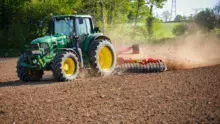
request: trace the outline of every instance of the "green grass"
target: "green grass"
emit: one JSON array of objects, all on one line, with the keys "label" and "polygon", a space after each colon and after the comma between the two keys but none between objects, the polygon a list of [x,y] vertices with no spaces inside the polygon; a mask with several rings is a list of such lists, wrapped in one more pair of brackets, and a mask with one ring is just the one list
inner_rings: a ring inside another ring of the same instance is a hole
[{"label": "green grass", "polygon": [[180,23],[158,23],[160,24],[156,24],[156,30],[154,32],[154,37],[152,38],[156,39],[169,38],[174,38],[175,36],[172,32],[173,27],[178,24]]},{"label": "green grass", "polygon": [[[120,24],[114,27],[115,28],[108,29],[107,34],[113,40],[119,42],[127,42],[144,43],[154,43],[162,41],[165,39],[170,39],[175,38],[175,35],[173,35],[172,30],[175,25],[180,24],[178,23],[154,23],[154,28],[153,26],[154,33],[152,38],[150,39],[149,39],[147,31],[147,29],[144,23],[138,23],[136,28],[135,31],[134,33],[133,31],[133,25],[135,24],[127,23],[125,24]],[[134,34],[135,32],[135,37],[133,37],[133,32]]]}]

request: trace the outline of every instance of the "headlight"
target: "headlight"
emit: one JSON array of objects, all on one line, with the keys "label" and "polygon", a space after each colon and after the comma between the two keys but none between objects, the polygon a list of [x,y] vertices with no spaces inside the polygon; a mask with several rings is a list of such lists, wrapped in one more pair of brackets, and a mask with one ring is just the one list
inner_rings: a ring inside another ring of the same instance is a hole
[{"label": "headlight", "polygon": [[41,54],[41,51],[39,50],[32,50],[32,54],[35,55]]},{"label": "headlight", "polygon": [[40,43],[40,48],[43,48],[44,49],[44,53],[47,54],[49,54],[49,47],[47,43]]}]

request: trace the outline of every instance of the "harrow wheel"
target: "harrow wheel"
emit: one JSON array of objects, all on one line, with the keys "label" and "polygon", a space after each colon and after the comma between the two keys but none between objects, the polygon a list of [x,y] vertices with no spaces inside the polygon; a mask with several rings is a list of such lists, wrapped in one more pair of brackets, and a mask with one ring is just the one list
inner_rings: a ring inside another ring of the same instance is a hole
[{"label": "harrow wheel", "polygon": [[162,72],[166,71],[167,68],[164,62],[149,62],[151,63],[143,64],[145,65],[138,63],[125,63],[119,66],[119,70],[123,72],[141,73],[151,73],[158,72]]}]

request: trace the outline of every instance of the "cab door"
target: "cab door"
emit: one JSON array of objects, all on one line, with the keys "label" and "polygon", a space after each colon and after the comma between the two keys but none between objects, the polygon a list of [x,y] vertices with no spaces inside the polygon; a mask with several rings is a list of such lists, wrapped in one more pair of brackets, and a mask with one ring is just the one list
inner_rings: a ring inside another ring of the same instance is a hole
[{"label": "cab door", "polygon": [[76,28],[76,33],[79,37],[79,44],[80,48],[83,48],[83,43],[86,39],[88,35],[92,33],[92,29],[91,20],[92,19],[88,18],[77,17],[75,21],[76,25],[75,30]]}]

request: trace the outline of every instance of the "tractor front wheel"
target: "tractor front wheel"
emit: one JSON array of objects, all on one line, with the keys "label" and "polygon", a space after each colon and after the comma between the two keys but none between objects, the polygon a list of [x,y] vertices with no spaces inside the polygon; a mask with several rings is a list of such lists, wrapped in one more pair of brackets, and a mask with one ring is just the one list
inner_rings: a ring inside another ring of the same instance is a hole
[{"label": "tractor front wheel", "polygon": [[28,63],[28,59],[26,54],[25,53],[21,55],[17,63],[17,74],[21,81],[25,82],[32,81],[40,81],[40,80],[42,77],[44,73],[43,74],[43,70],[39,70],[33,69],[26,67],[25,67],[20,64],[24,63]]},{"label": "tractor front wheel", "polygon": [[75,79],[76,79],[77,76],[79,72],[79,64],[78,59],[75,54],[74,54],[71,52],[63,52],[61,53],[56,55],[53,60],[52,63],[52,70],[54,78],[58,80],[59,81],[71,81]]}]

